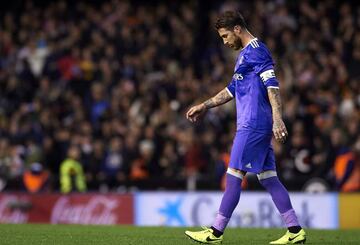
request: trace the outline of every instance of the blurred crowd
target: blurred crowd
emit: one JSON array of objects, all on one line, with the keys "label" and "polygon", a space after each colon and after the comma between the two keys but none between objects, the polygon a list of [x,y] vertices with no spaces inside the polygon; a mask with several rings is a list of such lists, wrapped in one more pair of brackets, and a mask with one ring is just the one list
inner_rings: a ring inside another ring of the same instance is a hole
[{"label": "blurred crowd", "polygon": [[[35,1],[22,1],[1,10],[0,27],[0,189],[39,191],[97,191],[138,189],[218,189],[228,162],[232,140],[236,127],[235,108],[232,102],[209,111],[199,123],[192,124],[183,116],[189,107],[212,96],[225,87],[231,78],[237,53],[225,47],[212,25],[219,13],[226,10],[240,10],[247,21],[251,32],[268,45],[276,62],[276,73],[280,83],[285,121],[290,137],[284,145],[274,142],[279,176],[291,190],[302,190],[319,186],[328,190],[343,190],[348,181],[355,188],[345,189],[350,191],[360,189],[360,38],[360,5],[355,1],[227,1],[114,1],[53,1],[39,4]],[[247,188],[256,188],[250,175]]]}]

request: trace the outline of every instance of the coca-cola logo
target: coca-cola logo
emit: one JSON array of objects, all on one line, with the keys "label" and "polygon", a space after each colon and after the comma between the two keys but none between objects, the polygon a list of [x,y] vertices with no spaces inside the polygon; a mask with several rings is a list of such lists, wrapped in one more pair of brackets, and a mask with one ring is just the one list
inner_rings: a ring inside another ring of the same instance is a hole
[{"label": "coca-cola logo", "polygon": [[23,205],[19,205],[19,204],[28,203],[30,202],[27,200],[23,200],[19,197],[15,196],[2,196],[4,197],[0,199],[0,223],[26,223],[28,220],[28,213],[24,211],[26,210],[18,207]]},{"label": "coca-cola logo", "polygon": [[87,200],[84,202],[74,199],[72,200],[70,197],[64,196],[58,199],[53,208],[51,216],[51,223],[55,224],[59,223],[84,224],[117,224],[117,215],[115,211],[120,204],[120,200],[115,200],[109,197],[101,196],[97,196],[86,198]]}]

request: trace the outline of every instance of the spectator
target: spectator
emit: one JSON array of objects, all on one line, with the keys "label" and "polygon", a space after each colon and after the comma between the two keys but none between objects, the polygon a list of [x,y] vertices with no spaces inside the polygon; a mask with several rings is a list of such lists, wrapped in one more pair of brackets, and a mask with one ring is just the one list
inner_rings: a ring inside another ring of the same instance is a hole
[{"label": "spectator", "polygon": [[336,159],[334,165],[334,172],[336,180],[336,186],[337,190],[345,192],[352,192],[360,190],[360,136],[354,144],[351,151],[344,152],[339,154]]},{"label": "spectator", "polygon": [[152,164],[153,166],[152,160],[153,162],[154,147],[154,143],[149,140],[144,140],[140,143],[139,148],[139,157],[135,159],[131,166],[130,174],[130,178],[133,180],[141,180],[148,179],[150,174],[150,168]]},{"label": "spectator", "polygon": [[107,183],[107,186],[112,188],[117,186],[121,183],[123,183],[127,180],[128,172],[128,165],[124,159],[124,148],[122,139],[118,137],[113,137],[111,140],[101,167],[103,182]]},{"label": "spectator", "polygon": [[61,163],[60,168],[60,187],[62,193],[68,193],[72,191],[85,192],[86,190],[86,185],[85,178],[82,165],[79,161],[80,155],[80,151],[78,146],[73,145],[69,147],[67,158]]},{"label": "spectator", "polygon": [[37,162],[31,164],[29,169],[24,172],[23,177],[23,183],[25,187],[26,190],[31,193],[36,193],[44,191],[49,190],[49,173],[48,171],[43,169],[43,166],[39,163],[35,163]]}]

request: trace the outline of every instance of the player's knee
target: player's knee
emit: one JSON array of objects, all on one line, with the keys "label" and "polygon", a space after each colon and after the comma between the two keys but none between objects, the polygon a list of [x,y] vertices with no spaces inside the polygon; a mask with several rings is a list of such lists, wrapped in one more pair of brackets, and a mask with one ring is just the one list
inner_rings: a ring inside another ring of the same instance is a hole
[{"label": "player's knee", "polygon": [[243,178],[246,174],[246,172],[241,170],[230,168],[227,169],[227,174],[229,174],[240,179],[244,179]]},{"label": "player's knee", "polygon": [[269,178],[276,177],[277,177],[277,175],[276,171],[272,170],[268,170],[268,171],[261,172],[260,174],[257,174],[257,177],[261,184],[262,184],[263,181]]}]

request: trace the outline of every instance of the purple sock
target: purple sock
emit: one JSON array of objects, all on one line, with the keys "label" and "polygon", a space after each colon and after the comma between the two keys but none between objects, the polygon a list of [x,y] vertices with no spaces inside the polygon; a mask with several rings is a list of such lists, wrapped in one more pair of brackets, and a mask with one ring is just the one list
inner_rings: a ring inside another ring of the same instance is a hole
[{"label": "purple sock", "polygon": [[288,192],[279,180],[277,176],[274,176],[269,178],[261,179],[260,182],[270,194],[274,203],[281,215],[287,227],[298,226],[299,226],[298,220],[294,210],[293,209]]},{"label": "purple sock", "polygon": [[[226,186],[225,190],[218,213],[215,219],[215,221],[213,225],[214,228],[223,233],[227,225],[234,210],[238,203],[240,198],[242,177],[240,174],[228,170],[227,174],[226,175]],[[233,176],[236,175],[238,176]]]},{"label": "purple sock", "polygon": [[282,217],[284,221],[288,228],[289,227],[300,226],[296,215],[294,209],[291,209],[286,212],[281,214]]}]

